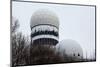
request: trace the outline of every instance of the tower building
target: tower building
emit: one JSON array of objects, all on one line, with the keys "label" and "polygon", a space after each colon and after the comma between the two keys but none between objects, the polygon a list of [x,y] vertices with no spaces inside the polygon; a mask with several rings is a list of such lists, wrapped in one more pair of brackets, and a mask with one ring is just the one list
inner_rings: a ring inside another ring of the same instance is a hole
[{"label": "tower building", "polygon": [[58,18],[56,14],[49,10],[42,9],[40,10],[36,10],[38,11],[34,12],[31,18],[31,24],[30,22],[31,32],[31,41],[33,45],[56,45],[58,43],[59,37],[59,32],[58,34],[59,30],[59,22]]}]

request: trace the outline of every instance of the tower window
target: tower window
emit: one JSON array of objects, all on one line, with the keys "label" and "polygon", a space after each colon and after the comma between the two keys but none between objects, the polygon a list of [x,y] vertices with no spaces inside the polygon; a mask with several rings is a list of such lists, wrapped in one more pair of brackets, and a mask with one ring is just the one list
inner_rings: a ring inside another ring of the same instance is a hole
[{"label": "tower window", "polygon": [[46,36],[46,34],[53,35],[57,37],[58,37],[58,32],[53,31],[49,31],[48,30],[44,31],[38,31],[36,32],[35,30],[35,32],[31,34],[31,38],[32,37],[39,35],[45,34]]},{"label": "tower window", "polygon": [[79,52],[78,55],[79,56],[80,56]]},{"label": "tower window", "polygon": [[75,56],[75,54],[72,55]]}]

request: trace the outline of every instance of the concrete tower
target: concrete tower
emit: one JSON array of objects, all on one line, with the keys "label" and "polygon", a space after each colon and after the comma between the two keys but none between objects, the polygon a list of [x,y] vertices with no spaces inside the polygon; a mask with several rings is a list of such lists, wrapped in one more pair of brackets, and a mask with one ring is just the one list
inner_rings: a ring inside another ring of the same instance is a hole
[{"label": "concrete tower", "polygon": [[33,45],[56,45],[58,43],[59,37],[59,32],[58,34],[59,30],[59,22],[58,18],[56,14],[48,10],[42,9],[40,10],[36,10],[38,11],[34,12],[31,18],[31,24],[30,22],[31,32],[31,41]]}]

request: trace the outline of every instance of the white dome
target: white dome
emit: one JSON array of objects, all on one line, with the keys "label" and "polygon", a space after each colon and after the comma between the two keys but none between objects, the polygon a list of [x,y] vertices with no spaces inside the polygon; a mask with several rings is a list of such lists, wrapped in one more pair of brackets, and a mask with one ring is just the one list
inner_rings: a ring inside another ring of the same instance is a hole
[{"label": "white dome", "polygon": [[59,27],[59,22],[58,18],[56,14],[48,10],[42,9],[40,10],[36,10],[38,11],[34,12],[31,18],[31,23],[30,27],[34,27],[35,25],[44,24],[48,24],[56,26],[58,29]]},{"label": "white dome", "polygon": [[64,40],[58,43],[56,47],[60,49],[57,50],[61,52],[65,51],[66,54],[72,57],[74,56],[78,58],[83,58],[83,51],[79,43],[74,40],[68,39],[66,40]]}]

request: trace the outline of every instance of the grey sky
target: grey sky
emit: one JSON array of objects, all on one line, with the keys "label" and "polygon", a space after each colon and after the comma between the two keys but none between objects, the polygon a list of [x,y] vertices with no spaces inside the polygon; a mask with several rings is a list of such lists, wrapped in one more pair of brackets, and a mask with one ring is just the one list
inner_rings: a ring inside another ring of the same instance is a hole
[{"label": "grey sky", "polygon": [[36,10],[41,9],[48,9],[54,12],[58,15],[59,19],[60,26],[59,27],[59,39],[60,41],[66,39],[71,39],[75,40],[82,46],[84,53],[85,56],[87,51],[87,53],[88,57],[93,56],[93,52],[95,52],[95,7],[83,6],[67,5],[51,4],[38,3],[34,3],[18,2],[13,2],[12,5],[12,16],[18,19],[20,24],[19,32],[20,30],[24,35],[29,36],[30,36],[31,29],[30,28],[30,19],[32,15]]}]

